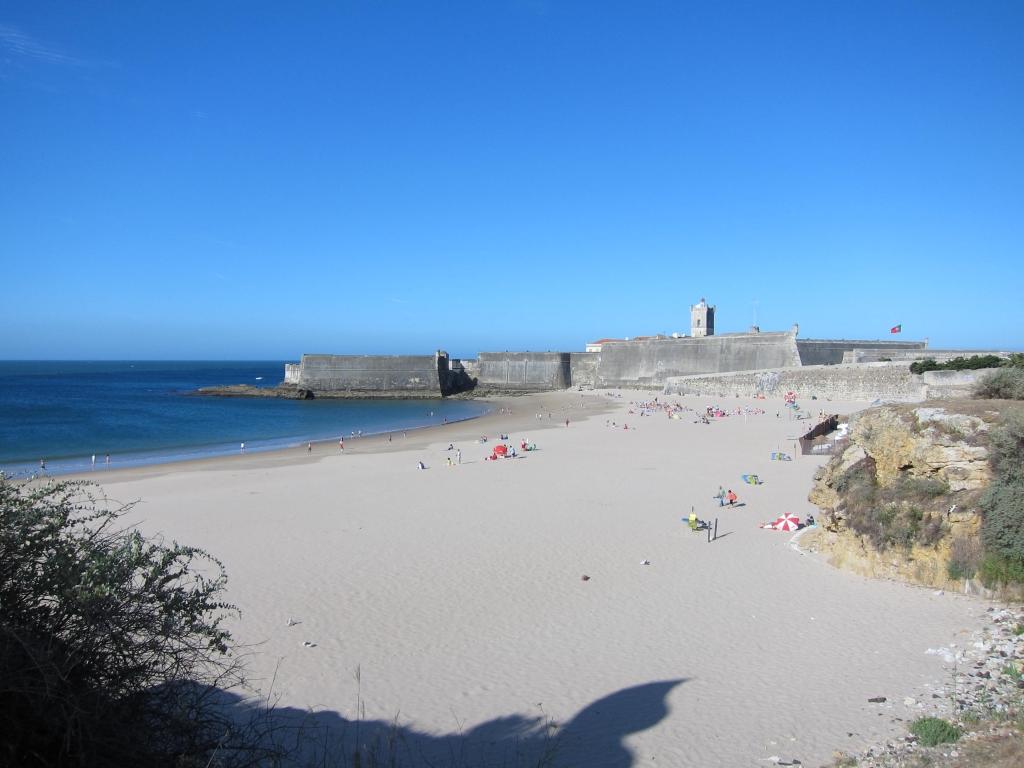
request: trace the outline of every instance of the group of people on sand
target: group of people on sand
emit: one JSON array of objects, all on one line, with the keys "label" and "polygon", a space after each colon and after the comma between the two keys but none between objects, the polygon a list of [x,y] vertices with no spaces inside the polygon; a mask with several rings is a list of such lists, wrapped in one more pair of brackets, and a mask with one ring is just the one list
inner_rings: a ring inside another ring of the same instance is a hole
[{"label": "group of people on sand", "polygon": [[661,402],[657,397],[649,401],[631,401],[627,414],[642,416],[653,416],[659,413],[663,413],[670,418],[683,412],[691,410],[677,402],[670,403],[666,402]]},{"label": "group of people on sand", "polygon": [[[496,460],[500,458],[515,458],[519,456],[515,446],[504,442],[510,439],[509,435],[505,433],[499,433],[498,438],[490,455],[485,455],[484,460],[489,461]],[[450,467],[462,465],[462,450],[452,443],[448,444],[446,451],[450,453],[446,459],[446,465]],[[528,438],[523,438],[520,442],[519,447],[521,451],[525,452],[538,450],[536,444],[530,442]],[[423,470],[428,468],[423,461],[417,461],[417,468]],[[488,437],[480,436],[477,442],[483,444],[488,442]],[[455,456],[449,455],[453,452]]]},{"label": "group of people on sand", "polygon": [[738,500],[738,496],[732,489],[726,490],[720,485],[718,491],[715,496],[718,500],[720,506],[724,506],[727,504],[731,506],[735,505]]},{"label": "group of people on sand", "polygon": [[[605,427],[618,428],[619,426],[615,421],[609,420],[605,420]],[[622,426],[622,429],[628,430],[631,427],[625,422]]]}]

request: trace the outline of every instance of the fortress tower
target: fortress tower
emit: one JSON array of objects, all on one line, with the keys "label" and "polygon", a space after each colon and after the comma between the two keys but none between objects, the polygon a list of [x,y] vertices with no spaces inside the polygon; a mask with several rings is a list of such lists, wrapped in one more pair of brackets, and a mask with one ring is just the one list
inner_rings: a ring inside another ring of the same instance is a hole
[{"label": "fortress tower", "polygon": [[696,337],[701,337],[714,335],[714,321],[715,307],[707,304],[705,299],[702,297],[700,302],[691,306],[691,336]]}]

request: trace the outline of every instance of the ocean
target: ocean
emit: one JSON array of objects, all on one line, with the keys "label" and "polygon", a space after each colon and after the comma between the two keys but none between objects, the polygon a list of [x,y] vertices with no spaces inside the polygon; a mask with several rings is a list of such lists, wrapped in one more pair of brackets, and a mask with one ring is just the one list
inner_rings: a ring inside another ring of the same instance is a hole
[{"label": "ocean", "polygon": [[23,477],[40,471],[40,460],[45,461],[47,475],[89,471],[95,454],[97,471],[238,453],[244,441],[247,453],[298,446],[310,441],[402,431],[473,418],[489,411],[485,404],[469,400],[420,399],[412,400],[284,400],[272,398],[230,398],[187,395],[201,387],[234,384],[273,387],[282,381],[284,362],[95,361],[0,361],[0,470],[8,476]]}]

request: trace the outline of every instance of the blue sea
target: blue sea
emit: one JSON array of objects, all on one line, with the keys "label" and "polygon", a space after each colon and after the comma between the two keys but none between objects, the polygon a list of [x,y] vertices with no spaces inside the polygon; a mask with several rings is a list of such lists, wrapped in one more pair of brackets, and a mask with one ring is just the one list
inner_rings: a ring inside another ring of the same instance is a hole
[{"label": "blue sea", "polygon": [[346,438],[357,432],[369,435],[413,429],[473,418],[488,412],[487,404],[465,400],[285,400],[270,398],[230,398],[187,395],[201,387],[234,384],[274,387],[283,380],[284,362],[86,361],[0,361],[0,472],[20,478],[40,471],[40,459],[45,461],[47,474],[92,471],[92,455],[96,455],[96,471],[238,453],[244,441],[247,453],[303,445],[306,441]]}]

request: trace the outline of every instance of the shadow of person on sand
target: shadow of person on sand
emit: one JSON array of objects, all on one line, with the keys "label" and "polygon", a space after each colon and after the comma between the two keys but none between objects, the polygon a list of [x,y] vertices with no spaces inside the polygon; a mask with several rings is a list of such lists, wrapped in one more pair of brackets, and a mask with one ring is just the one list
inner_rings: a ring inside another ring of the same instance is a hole
[{"label": "shadow of person on sand", "polygon": [[486,768],[492,766],[506,768],[555,768],[559,766],[587,766],[591,768],[631,768],[635,758],[625,743],[626,736],[652,728],[670,712],[666,700],[670,691],[687,680],[681,679],[648,683],[621,690],[589,704],[563,725],[557,724],[538,707],[538,715],[506,715],[454,733],[426,733],[401,725],[398,721],[350,720],[333,711],[305,711],[293,708],[266,706],[265,702],[243,698],[232,692],[215,690],[215,699],[231,721],[255,736],[261,753],[288,756],[266,764],[285,765],[361,766],[390,765],[406,768]]}]

